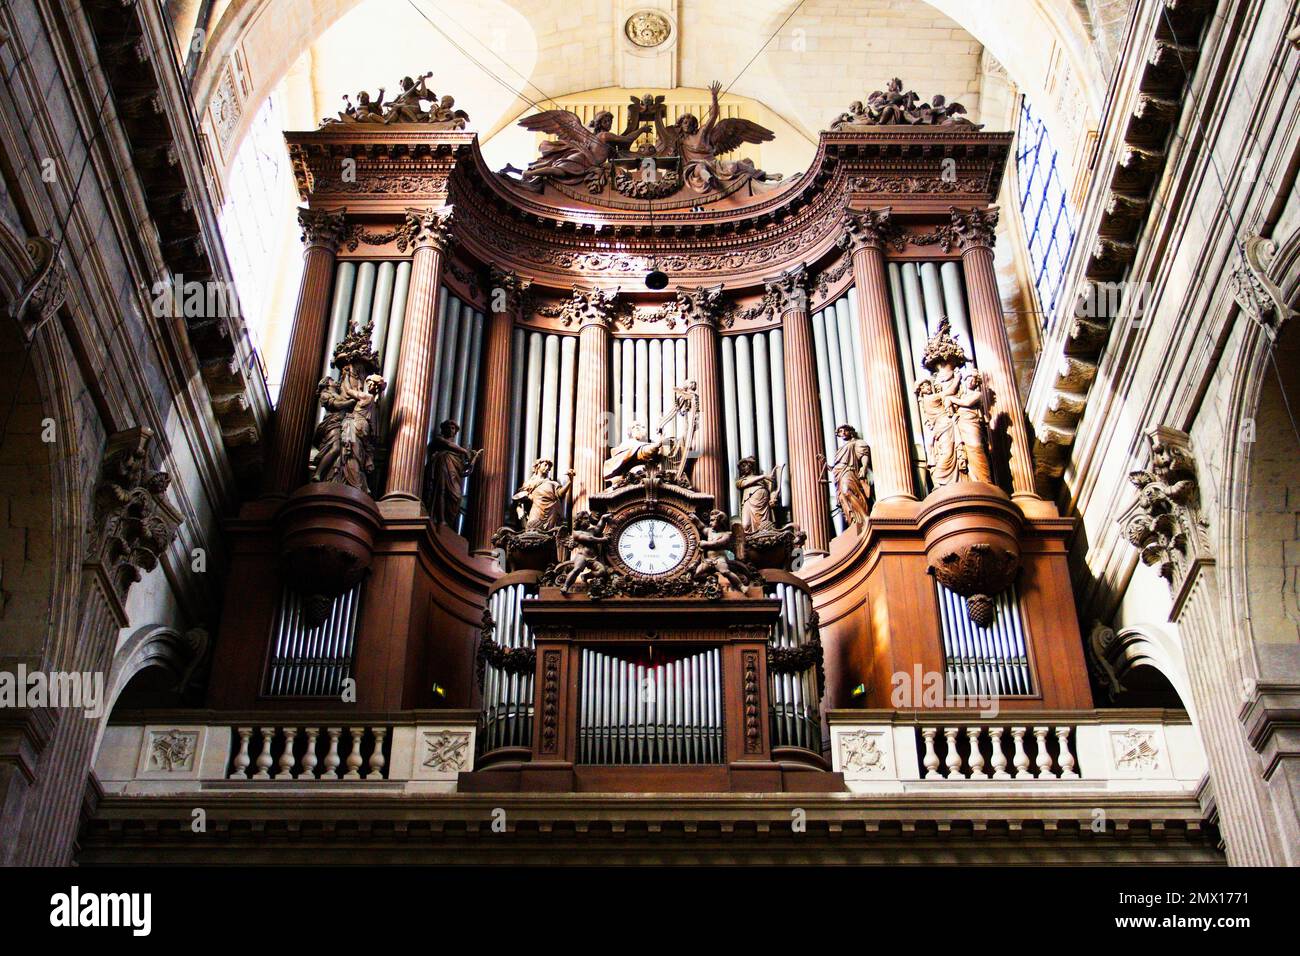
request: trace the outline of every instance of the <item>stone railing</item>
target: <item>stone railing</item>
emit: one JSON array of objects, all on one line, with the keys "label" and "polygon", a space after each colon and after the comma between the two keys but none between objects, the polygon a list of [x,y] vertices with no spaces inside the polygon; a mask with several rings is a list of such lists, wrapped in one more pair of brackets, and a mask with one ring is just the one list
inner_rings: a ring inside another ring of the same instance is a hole
[{"label": "stone railing", "polygon": [[106,731],[96,762],[96,774],[105,793],[163,793],[222,786],[244,789],[265,786],[273,788],[346,789],[355,786],[411,790],[454,790],[458,773],[473,770],[477,713],[447,710],[382,714],[297,714],[290,712],[218,714],[208,711],[144,711],[115,716]]},{"label": "stone railing", "polygon": [[938,786],[1100,788],[1111,790],[1194,792],[1206,771],[1205,754],[1185,712],[1159,709],[1118,709],[1063,712],[1012,711],[986,718],[970,711],[947,710],[893,711],[840,710],[829,712],[833,768],[844,773],[848,786],[856,792],[903,792]]}]

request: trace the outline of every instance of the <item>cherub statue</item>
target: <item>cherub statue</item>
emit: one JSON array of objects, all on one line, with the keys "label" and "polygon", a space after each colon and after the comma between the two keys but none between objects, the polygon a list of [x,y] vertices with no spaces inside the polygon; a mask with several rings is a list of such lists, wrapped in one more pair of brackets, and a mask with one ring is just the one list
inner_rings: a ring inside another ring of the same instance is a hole
[{"label": "cherub statue", "polygon": [[444,95],[430,108],[429,122],[443,129],[463,129],[467,124],[469,117],[468,113],[463,110],[454,109],[455,99],[450,95]]},{"label": "cherub statue", "polygon": [[568,593],[576,586],[594,576],[604,577],[608,575],[608,569],[602,560],[604,546],[610,541],[604,531],[609,515],[605,514],[596,520],[588,510],[577,512],[573,519],[573,527],[567,537],[566,544],[570,552],[569,569],[560,586],[561,592]]},{"label": "cherub statue", "polygon": [[533,114],[519,121],[519,125],[531,131],[549,133],[557,138],[542,143],[539,157],[529,164],[520,179],[523,185],[540,192],[547,181],[572,185],[584,183],[590,174],[604,165],[609,159],[626,152],[628,147],[642,134],[651,131],[649,126],[641,126],[621,134],[612,132],[614,116],[610,111],[602,110],[595,115],[589,125],[584,125],[578,116],[570,111],[556,109]]},{"label": "cherub statue", "polygon": [[865,525],[870,511],[868,473],[870,462],[870,448],[859,435],[855,427],[843,423],[836,430],[836,437],[840,442],[835,458],[828,468],[836,490],[836,500],[844,520],[850,524]]},{"label": "cherub statue", "polygon": [[554,465],[550,459],[542,458],[535,461],[530,476],[512,498],[519,510],[524,532],[548,533],[559,525],[566,498],[570,492],[575,471],[571,468],[566,472],[568,480],[560,483],[550,476]]},{"label": "cherub statue", "polygon": [[427,89],[427,79],[433,74],[430,70],[415,80],[408,76],[402,78],[400,85],[402,91],[389,102],[382,105],[388,110],[384,118],[384,123],[408,123],[425,122],[429,120],[429,114],[421,104],[425,101],[437,101],[437,96]]},{"label": "cherub statue", "polygon": [[692,512],[691,519],[701,531],[700,545],[701,557],[692,574],[695,579],[714,579],[721,589],[728,585],[735,591],[744,591],[748,583],[741,573],[745,570],[743,566],[729,557],[728,553],[734,550],[734,536],[731,530],[726,513],[714,508],[707,523]]},{"label": "cherub statue", "polygon": [[777,530],[775,503],[783,466],[778,463],[769,473],[760,472],[756,456],[748,456],[741,459],[737,465],[738,477],[735,483],[741,494],[740,516],[743,529],[747,536]]},{"label": "cherub statue", "polygon": [[346,94],[342,97],[346,107],[338,114],[337,118],[327,118],[323,120],[322,125],[341,123],[382,123],[384,119],[381,106],[385,90],[382,86],[373,102],[368,92],[364,90],[357,93],[357,101],[355,106]]},{"label": "cherub statue", "polygon": [[438,433],[430,443],[428,474],[426,480],[430,517],[434,524],[456,525],[460,513],[465,479],[472,471],[482,453],[481,449],[470,449],[461,446],[454,440],[461,427],[454,421],[446,419],[439,427]]},{"label": "cherub statue", "polygon": [[711,105],[703,124],[691,113],[684,114],[672,126],[665,126],[658,115],[655,120],[657,136],[656,153],[661,156],[679,155],[681,160],[683,181],[695,192],[703,193],[724,187],[742,178],[761,182],[781,180],[782,176],[761,171],[749,160],[728,161],[717,158],[747,143],[760,144],[775,139],[772,131],[749,120],[738,118],[720,118],[719,97],[722,85],[715,81],[710,85]]}]

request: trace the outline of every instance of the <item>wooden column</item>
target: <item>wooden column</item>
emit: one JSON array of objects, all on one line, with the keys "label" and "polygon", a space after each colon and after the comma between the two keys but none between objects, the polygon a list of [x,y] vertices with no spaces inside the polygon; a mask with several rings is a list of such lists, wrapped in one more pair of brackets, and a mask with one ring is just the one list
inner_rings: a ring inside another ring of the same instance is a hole
[{"label": "wooden column", "polygon": [[711,289],[680,289],[677,294],[677,310],[687,325],[688,376],[696,383],[700,401],[699,448],[691,479],[696,489],[713,496],[716,507],[721,508],[728,499],[726,485],[726,450],[723,440],[723,416],[721,404],[721,385],[718,367],[718,314],[721,303],[721,286]]},{"label": "wooden column", "polygon": [[915,500],[911,447],[905,391],[899,352],[888,292],[884,245],[892,228],[889,209],[846,213],[843,222],[845,232],[840,245],[850,250],[863,351],[859,359],[869,390],[865,411],[866,422],[860,423],[870,447],[876,502],[898,498]]},{"label": "wooden column", "polygon": [[1009,466],[1013,497],[1037,498],[1032,459],[1024,413],[1015,378],[1011,352],[1004,322],[994,263],[993,249],[998,213],[996,209],[974,208],[964,211],[953,207],[951,211],[953,235],[961,250],[976,364],[991,386],[995,399],[989,409],[990,430],[995,434],[1004,431],[1010,441]]},{"label": "wooden column", "polygon": [[391,439],[385,499],[411,503],[409,509],[418,514],[422,507],[423,478],[427,451],[439,319],[438,306],[443,260],[450,237],[451,207],[406,211],[406,227],[414,249],[390,431]]},{"label": "wooden column", "polygon": [[567,324],[577,323],[579,327],[578,381],[575,420],[575,458],[574,513],[586,508],[589,496],[603,489],[602,468],[611,441],[618,437],[609,435],[609,384],[610,324],[613,318],[617,293],[607,293],[602,290],[584,290],[575,286],[570,300],[564,306],[563,317]]},{"label": "wooden column", "polygon": [[807,535],[806,551],[825,554],[829,545],[831,530],[826,486],[823,482],[823,470],[818,461],[818,452],[823,446],[816,376],[816,363],[808,305],[806,268],[800,266],[767,283],[766,292],[777,300],[781,315],[784,345],[784,363],[793,519]]},{"label": "wooden column", "polygon": [[302,483],[308,461],[308,450],[317,404],[317,387],[323,362],[328,313],[337,249],[345,231],[345,211],[332,212],[299,208],[298,220],[302,230],[305,263],[284,372],[276,410],[270,454],[263,487],[267,495],[288,496]]},{"label": "wooden column", "polygon": [[492,267],[490,273],[489,315],[482,384],[482,455],[478,465],[479,489],[473,503],[473,546],[476,551],[490,551],[492,534],[505,524],[505,503],[510,460],[509,423],[512,415],[518,413],[510,405],[511,338],[523,295],[530,283],[515,273]]}]

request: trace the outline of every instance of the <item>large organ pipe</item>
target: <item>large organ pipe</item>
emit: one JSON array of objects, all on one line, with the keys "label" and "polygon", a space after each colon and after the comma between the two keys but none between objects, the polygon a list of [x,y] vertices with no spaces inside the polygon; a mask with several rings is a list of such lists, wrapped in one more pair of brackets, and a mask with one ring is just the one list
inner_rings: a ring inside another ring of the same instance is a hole
[{"label": "large organ pipe", "polygon": [[981,627],[970,620],[964,598],[936,582],[939,600],[941,629],[945,656],[946,693],[959,696],[988,695],[1026,695],[1033,693],[1016,589],[1014,584],[996,596],[994,620],[988,628]]},{"label": "large organ pipe", "polygon": [[[727,447],[729,498],[731,514],[739,512],[739,494],[734,485],[739,460],[749,455],[756,456],[761,470],[767,471],[777,464],[789,464],[789,456],[785,395],[783,342],[781,329],[771,329],[758,332],[729,334],[721,339],[722,399]],[[790,504],[788,467],[784,473],[778,495],[781,505]]]}]

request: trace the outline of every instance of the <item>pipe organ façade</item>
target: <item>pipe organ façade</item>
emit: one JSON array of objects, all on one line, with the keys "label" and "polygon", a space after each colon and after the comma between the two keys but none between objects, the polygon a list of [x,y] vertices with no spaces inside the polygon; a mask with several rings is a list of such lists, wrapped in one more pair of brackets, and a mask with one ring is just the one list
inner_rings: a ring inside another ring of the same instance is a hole
[{"label": "pipe organ fa\u00e7ade", "polygon": [[[844,793],[868,801],[877,770],[891,779],[1068,779],[1102,773],[1094,710],[1065,556],[1074,525],[1038,494],[993,265],[996,206],[1012,134],[982,130],[954,111],[855,113],[823,133],[809,169],[783,177],[722,155],[772,134],[750,122],[707,118],[665,127],[649,101],[641,120],[659,139],[636,150],[600,116],[587,128],[568,113],[523,121],[555,135],[528,170],[490,171],[462,114],[441,122],[344,116],[313,131],[286,134],[300,193],[305,266],[263,491],[229,525],[233,556],[208,693],[208,714],[230,716],[223,779],[434,779],[456,793]],[[990,697],[1002,717],[980,716]]]}]

